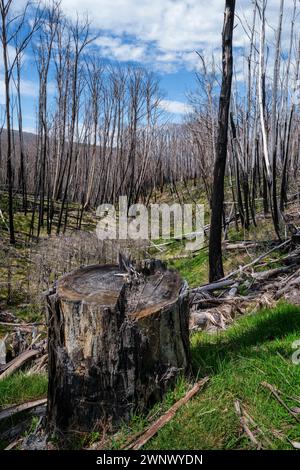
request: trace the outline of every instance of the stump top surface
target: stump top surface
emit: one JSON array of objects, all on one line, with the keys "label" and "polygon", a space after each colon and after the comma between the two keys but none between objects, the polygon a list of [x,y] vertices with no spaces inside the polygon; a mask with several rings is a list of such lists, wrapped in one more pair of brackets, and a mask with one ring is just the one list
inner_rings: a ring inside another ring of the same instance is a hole
[{"label": "stump top surface", "polygon": [[72,301],[77,301],[96,302],[106,306],[115,305],[124,284],[124,279],[123,274],[117,266],[107,265],[103,266],[99,265],[94,265],[81,268],[66,275],[59,281],[58,288],[58,294],[62,299]]},{"label": "stump top surface", "polygon": [[110,265],[94,265],[81,268],[66,275],[59,281],[57,291],[60,298],[65,301],[78,302],[84,301],[90,303],[96,303],[104,307],[114,307],[119,299],[122,290],[126,285],[126,291],[127,313],[137,318],[142,318],[150,315],[160,310],[165,306],[177,300],[182,284],[182,279],[176,271],[166,270],[162,271],[158,270],[153,274],[141,277],[138,283],[128,284],[128,275],[120,270],[118,266]]}]

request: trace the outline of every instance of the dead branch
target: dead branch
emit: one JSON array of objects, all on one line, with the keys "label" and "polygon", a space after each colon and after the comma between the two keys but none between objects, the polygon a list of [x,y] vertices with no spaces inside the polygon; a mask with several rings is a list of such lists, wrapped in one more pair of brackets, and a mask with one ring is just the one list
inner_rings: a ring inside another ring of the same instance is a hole
[{"label": "dead branch", "polygon": [[131,445],[127,447],[127,450],[131,449],[134,450],[138,450],[142,447],[163,427],[172,419],[180,407],[181,407],[185,404],[209,381],[209,377],[205,377],[196,384],[193,387],[185,396],[174,404],[167,412],[151,425],[141,437]]},{"label": "dead branch", "polygon": [[236,413],[239,418],[241,427],[245,433],[246,433],[250,440],[256,447],[258,450],[262,448],[261,444],[256,438],[248,426],[247,421],[244,415],[243,415],[241,406],[239,400],[236,400],[234,404]]},{"label": "dead branch", "polygon": [[257,424],[254,420],[252,416],[248,413],[243,404],[238,400],[236,400],[235,405],[235,409],[239,417],[242,418],[241,423],[242,427],[253,443],[258,442],[252,431],[250,431],[248,424],[250,424],[254,427],[256,432],[260,433],[263,437],[264,441],[271,447],[272,447],[272,443],[262,430]]},{"label": "dead branch", "polygon": [[271,253],[291,243],[291,239],[289,239],[274,247],[261,255],[257,258],[251,262],[243,266],[241,266],[236,270],[230,273],[221,280],[221,282],[227,280],[228,280],[232,277],[248,269],[248,268],[253,266],[262,260]]},{"label": "dead branch", "polygon": [[191,295],[192,294],[197,294],[210,291],[226,289],[231,286],[235,284],[234,280],[225,279],[220,281],[204,285],[190,290]]},{"label": "dead branch", "polygon": [[9,444],[4,450],[11,450],[15,448],[21,441],[21,439],[18,439],[14,441]]},{"label": "dead branch", "polygon": [[37,400],[31,401],[18,405],[6,408],[0,411],[0,421],[11,417],[21,412],[31,410],[41,405],[45,405],[47,402],[47,398],[43,398]]},{"label": "dead branch", "polygon": [[27,350],[22,353],[16,358],[9,363],[7,365],[6,371],[5,369],[0,376],[0,380],[2,380],[8,377],[13,374],[13,373],[19,369],[28,361],[39,354],[40,354],[40,350],[38,349],[30,349],[32,350]]},{"label": "dead branch", "polygon": [[285,273],[290,271],[294,269],[295,268],[295,264],[291,265],[278,268],[271,269],[269,270],[256,273],[253,273],[252,276],[255,280],[260,281],[268,280],[269,278],[277,276],[277,275]]},{"label": "dead branch", "polygon": [[290,415],[296,419],[296,421],[300,422],[300,419],[297,413],[294,412],[281,398],[279,394],[280,392],[272,385],[266,382],[261,382],[261,385],[269,390],[279,403],[287,410]]}]

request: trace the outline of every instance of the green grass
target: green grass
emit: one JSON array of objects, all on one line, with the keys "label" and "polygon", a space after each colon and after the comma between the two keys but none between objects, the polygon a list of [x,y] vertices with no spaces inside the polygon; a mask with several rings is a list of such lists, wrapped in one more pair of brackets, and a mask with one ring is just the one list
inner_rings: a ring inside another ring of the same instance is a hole
[{"label": "green grass", "polygon": [[[209,267],[208,252],[208,248],[203,248],[196,256],[192,257],[169,261],[169,265],[179,271],[182,277],[187,280],[190,287],[195,287],[208,282]],[[223,257],[224,267],[226,273],[231,271],[235,269],[239,266],[250,260],[246,252],[238,253],[232,258],[232,254],[228,254],[225,252]]]},{"label": "green grass", "polygon": [[[284,304],[280,304],[277,308],[242,317],[228,330],[215,335],[204,333],[195,333],[191,339],[191,345],[194,373],[199,378],[209,374],[210,382],[199,394],[180,410],[174,418],[146,445],[144,449],[253,449],[250,441],[240,430],[240,424],[234,408],[234,401],[238,398],[269,441],[268,445],[260,435],[264,448],[275,449],[292,449],[288,439],[300,442],[300,425],[271,395],[261,384],[262,380],[268,382],[290,396],[300,396],[300,365],[293,365],[291,358],[293,351],[292,342],[300,338],[300,307]],[[162,404],[155,406],[163,412],[185,393],[190,384],[182,378],[173,391],[167,394]],[[136,417],[126,431],[137,432],[146,425],[147,419]],[[299,406],[296,402],[283,396],[284,400],[292,407]],[[118,448],[125,440],[119,437],[117,443],[113,442],[111,447]],[[281,432],[282,439],[274,436],[274,432]]]},{"label": "green grass", "polygon": [[[47,393],[47,374],[37,374],[27,375],[23,372],[18,372],[13,375],[1,381],[0,382],[0,409],[5,408],[10,406],[45,397]],[[38,417],[34,416],[28,418],[28,414],[24,413],[20,413],[12,417],[5,420],[0,423],[0,451],[8,445],[11,440],[4,436],[5,431],[13,427],[19,423],[25,423],[24,436],[33,432],[38,421]]]},{"label": "green grass", "polygon": [[170,262],[170,266],[178,270],[183,278],[186,279],[190,287],[194,287],[201,284],[208,282],[208,252],[206,248],[205,250],[201,250],[199,254],[193,258],[189,258],[176,260]]},{"label": "green grass", "polygon": [[[241,433],[239,420],[234,409],[234,402],[238,399],[263,432],[264,436],[256,435],[266,449],[292,449],[289,440],[300,442],[300,425],[270,393],[260,382],[265,381],[276,387],[283,393],[282,397],[290,407],[299,407],[299,403],[287,397],[300,397],[300,365],[293,364],[291,358],[294,351],[292,345],[294,341],[300,339],[300,307],[280,303],[275,309],[265,310],[239,318],[233,326],[226,331],[213,335],[205,333],[195,333],[191,338],[192,365],[196,379],[209,375],[211,380],[200,393],[181,408],[172,420],[146,445],[144,449],[252,449],[253,445],[245,434]],[[47,378],[43,375],[28,375],[20,372],[0,382],[0,406],[4,407],[45,396],[47,388]],[[130,436],[147,428],[150,418],[155,419],[171,407],[173,403],[182,397],[192,385],[188,380],[181,377],[174,388],[166,394],[163,401],[152,408],[147,416],[136,415],[129,424],[124,424],[116,436],[106,445],[110,448],[117,449],[122,447]],[[79,448],[101,439],[101,433],[96,432],[78,439],[72,446]]]},{"label": "green grass", "polygon": [[45,397],[47,393],[47,376],[44,374],[37,374],[27,375],[23,372],[18,372],[0,382],[0,408],[40,398]]},{"label": "green grass", "polygon": [[38,322],[43,321],[43,312],[41,312],[41,310],[40,306],[32,304],[26,304],[23,306],[12,306],[11,309],[12,312],[17,318],[29,323],[34,322]]}]

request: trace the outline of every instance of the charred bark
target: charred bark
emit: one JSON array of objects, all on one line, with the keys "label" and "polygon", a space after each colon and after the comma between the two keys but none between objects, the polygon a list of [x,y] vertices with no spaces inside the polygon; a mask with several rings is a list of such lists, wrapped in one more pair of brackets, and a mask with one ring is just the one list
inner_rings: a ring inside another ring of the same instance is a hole
[{"label": "charred bark", "polygon": [[129,419],[133,412],[144,410],[158,400],[179,375],[187,371],[189,367],[189,316],[187,292],[180,277],[176,272],[165,269],[163,265],[152,264],[145,267],[133,276],[123,272],[118,267],[110,265],[102,266],[97,265],[81,268],[67,275],[60,280],[56,289],[47,295],[49,318],[48,328],[49,334],[49,377],[48,400],[48,430],[65,432],[74,430],[87,431],[92,430],[101,421],[112,420],[113,425]]},{"label": "charred bark", "polygon": [[223,33],[223,74],[219,108],[217,149],[216,158],[214,169],[214,177],[212,197],[212,206],[211,225],[209,247],[209,274],[210,282],[216,281],[224,276],[222,257],[222,249],[221,245],[222,237],[222,219],[224,196],[224,182],[227,154],[228,132],[228,126],[232,78],[233,61],[232,54],[232,41],[234,20],[235,4],[235,0],[226,0]]}]

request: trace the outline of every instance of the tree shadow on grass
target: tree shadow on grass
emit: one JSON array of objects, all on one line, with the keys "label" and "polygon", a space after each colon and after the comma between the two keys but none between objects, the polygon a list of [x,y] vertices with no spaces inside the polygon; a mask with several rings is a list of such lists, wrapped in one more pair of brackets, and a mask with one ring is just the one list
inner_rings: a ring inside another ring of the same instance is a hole
[{"label": "tree shadow on grass", "polygon": [[[279,304],[276,308],[269,310],[263,310],[259,312],[240,319],[236,324],[231,327],[226,331],[210,336],[206,334],[200,334],[198,338],[192,339],[191,349],[193,365],[193,370],[203,372],[203,368],[211,373],[216,373],[220,370],[220,366],[230,362],[238,356],[249,357],[259,353],[252,347],[265,345],[269,347],[271,342],[275,341],[282,340],[289,335],[299,333],[300,340],[300,306],[296,306],[288,304]],[[278,349],[282,349],[280,343],[277,343]]]}]

